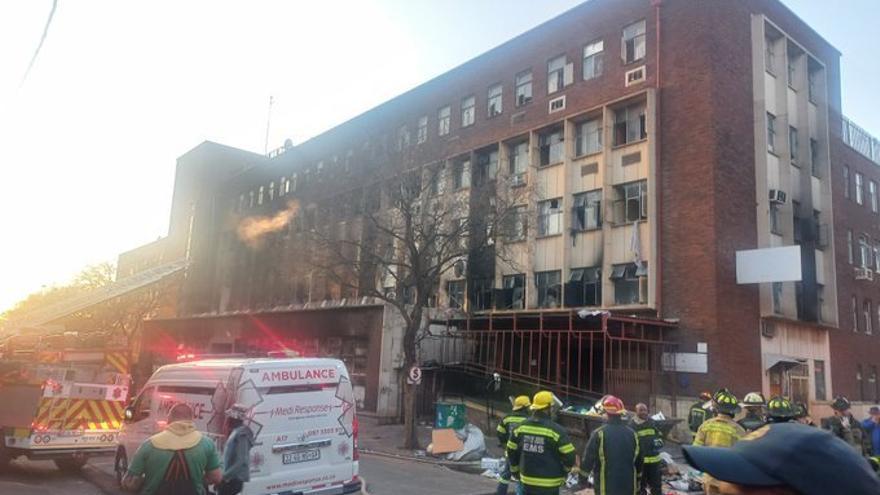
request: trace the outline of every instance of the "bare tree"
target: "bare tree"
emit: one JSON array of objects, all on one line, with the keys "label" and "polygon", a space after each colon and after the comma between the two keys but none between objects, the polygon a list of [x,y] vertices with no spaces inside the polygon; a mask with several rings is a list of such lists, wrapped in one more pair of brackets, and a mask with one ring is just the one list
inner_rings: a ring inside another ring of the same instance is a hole
[{"label": "bare tree", "polygon": [[[405,370],[417,364],[420,338],[425,335],[428,321],[426,308],[432,306],[445,275],[468,265],[488,270],[487,278],[495,279],[494,260],[511,264],[497,238],[520,229],[528,200],[525,188],[516,188],[495,182],[494,171],[474,170],[474,184],[470,186],[471,171],[460,167],[470,167],[468,163],[453,163],[451,167],[431,166],[409,170],[383,179],[362,202],[362,211],[352,214],[336,200],[308,206],[304,212],[308,223],[303,259],[330,284],[346,292],[379,299],[394,307],[404,321],[403,349]],[[401,384],[404,388],[405,448],[418,449],[415,416],[415,390],[405,382],[406,373],[401,373]],[[465,297],[454,305],[461,309],[468,307]],[[452,168],[453,180],[447,180],[445,168]],[[445,191],[448,183],[452,184],[452,191]]]}]

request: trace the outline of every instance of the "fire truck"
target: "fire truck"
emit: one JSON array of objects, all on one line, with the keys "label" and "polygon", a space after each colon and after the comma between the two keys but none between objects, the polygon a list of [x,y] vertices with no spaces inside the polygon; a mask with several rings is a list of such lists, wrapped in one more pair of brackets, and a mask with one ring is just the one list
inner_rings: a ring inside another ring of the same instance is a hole
[{"label": "fire truck", "polygon": [[38,335],[22,332],[0,343],[0,429],[0,464],[5,464],[21,455],[31,459],[52,460],[61,470],[74,471],[82,467],[90,456],[115,453],[118,434],[122,424],[130,385],[129,364],[129,349],[125,340],[108,333],[95,332],[85,335],[74,332]]}]

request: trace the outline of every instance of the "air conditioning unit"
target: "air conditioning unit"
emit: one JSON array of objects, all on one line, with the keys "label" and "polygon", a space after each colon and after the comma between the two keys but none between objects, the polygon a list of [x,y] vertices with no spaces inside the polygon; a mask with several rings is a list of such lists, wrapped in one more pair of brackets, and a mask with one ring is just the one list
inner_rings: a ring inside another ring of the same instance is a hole
[{"label": "air conditioning unit", "polygon": [[783,204],[786,202],[787,197],[785,192],[781,190],[775,189],[769,189],[769,200],[774,203]]},{"label": "air conditioning unit", "polygon": [[862,280],[873,281],[873,277],[874,273],[869,267],[855,267],[855,280]]},{"label": "air conditioning unit", "polygon": [[511,176],[511,184],[513,187],[517,187],[526,185],[526,173],[520,173]]},{"label": "air conditioning unit", "polygon": [[566,99],[565,95],[564,95],[551,100],[550,99],[549,104],[548,113],[552,113],[557,111],[564,110],[566,106]]},{"label": "air conditioning unit", "polygon": [[641,67],[625,72],[625,86],[628,87],[634,84],[640,83],[645,81],[646,75],[645,66],[641,66]]}]

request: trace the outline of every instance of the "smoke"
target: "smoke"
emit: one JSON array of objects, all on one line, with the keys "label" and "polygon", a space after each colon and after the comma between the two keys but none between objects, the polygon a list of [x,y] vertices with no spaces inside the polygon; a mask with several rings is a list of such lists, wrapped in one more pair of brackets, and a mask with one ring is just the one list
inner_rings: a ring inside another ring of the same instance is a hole
[{"label": "smoke", "polygon": [[278,212],[271,216],[257,216],[244,218],[239,224],[237,228],[238,237],[244,242],[252,247],[257,247],[261,244],[262,240],[267,234],[276,233],[286,228],[295,215],[298,210],[298,204],[295,200],[287,203],[287,208]]}]

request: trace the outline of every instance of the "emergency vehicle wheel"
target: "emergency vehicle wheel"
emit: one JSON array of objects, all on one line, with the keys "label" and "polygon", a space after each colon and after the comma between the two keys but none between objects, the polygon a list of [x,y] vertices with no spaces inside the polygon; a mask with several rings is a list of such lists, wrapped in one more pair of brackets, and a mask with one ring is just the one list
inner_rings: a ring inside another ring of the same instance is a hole
[{"label": "emergency vehicle wheel", "polygon": [[87,457],[65,457],[67,458],[54,459],[54,462],[58,469],[65,472],[78,472],[85,465],[87,461]]},{"label": "emergency vehicle wheel", "polygon": [[116,477],[117,484],[121,487],[122,485],[122,480],[128,469],[128,465],[127,456],[124,449],[120,447],[117,452],[114,464],[114,470]]}]

